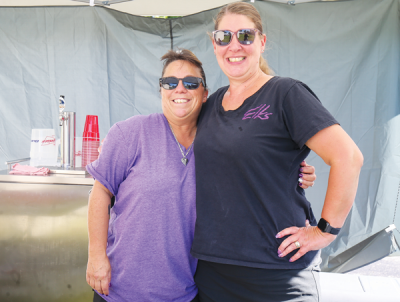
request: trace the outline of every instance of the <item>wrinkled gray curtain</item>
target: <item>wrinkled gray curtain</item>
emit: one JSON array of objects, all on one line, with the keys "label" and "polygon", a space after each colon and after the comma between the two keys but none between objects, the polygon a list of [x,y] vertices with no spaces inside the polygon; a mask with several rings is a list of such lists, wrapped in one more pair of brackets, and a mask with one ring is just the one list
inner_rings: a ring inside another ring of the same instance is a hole
[{"label": "wrinkled gray curtain", "polygon": [[[99,7],[50,7],[4,8],[0,9],[0,169],[5,169],[5,161],[29,156],[31,128],[54,128],[59,137],[58,114],[58,95],[66,95],[66,111],[77,111],[77,137],[83,132],[84,119],[87,114],[99,115],[100,133],[103,139],[111,125],[130,116],[161,111],[158,82],[162,66],[160,58],[171,46],[191,49],[203,61],[211,93],[228,82],[217,65],[207,33],[213,30],[213,19],[218,9],[176,19],[156,19],[134,16]],[[276,74],[296,78],[308,84],[362,150],[365,159],[355,204],[337,240],[323,251],[324,267],[333,258],[392,224],[400,226],[399,192],[400,188],[400,80],[400,39],[399,0],[355,0],[340,2],[316,2],[291,6],[284,4],[259,1],[254,4],[262,15],[268,40],[268,50],[265,55]],[[320,217],[330,168],[312,153],[307,160],[316,167],[318,178],[315,186],[306,193],[313,206],[315,216]],[[396,229],[394,233],[399,242],[400,234]]]}]

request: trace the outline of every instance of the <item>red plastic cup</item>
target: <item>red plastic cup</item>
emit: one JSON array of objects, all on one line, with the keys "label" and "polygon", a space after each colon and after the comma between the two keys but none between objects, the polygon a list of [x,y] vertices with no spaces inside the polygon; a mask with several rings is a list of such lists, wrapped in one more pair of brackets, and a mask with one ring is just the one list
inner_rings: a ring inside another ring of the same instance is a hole
[{"label": "red plastic cup", "polygon": [[99,154],[98,149],[100,145],[100,139],[98,123],[98,116],[94,115],[87,115],[84,128],[82,146],[82,166],[84,167],[97,159]]},{"label": "red plastic cup", "polygon": [[83,138],[92,139],[90,140],[95,139],[99,140],[99,135],[98,116],[96,115],[87,115],[86,118],[83,135]]}]

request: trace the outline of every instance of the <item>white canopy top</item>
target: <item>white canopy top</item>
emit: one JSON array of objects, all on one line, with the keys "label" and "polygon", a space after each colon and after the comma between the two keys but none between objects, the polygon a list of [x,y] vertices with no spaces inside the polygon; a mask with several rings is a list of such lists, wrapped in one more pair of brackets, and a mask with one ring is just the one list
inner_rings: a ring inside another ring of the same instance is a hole
[{"label": "white canopy top", "polygon": [[[94,5],[103,5],[103,3],[109,3],[109,8],[134,15],[151,16],[184,16],[193,14],[225,5],[232,2],[236,2],[239,0],[203,0],[199,1],[193,0],[107,0],[94,0]],[[91,0],[0,0],[0,7],[4,6],[17,7],[24,6],[28,7],[37,6],[88,6]],[[301,3],[318,1],[320,0],[262,0],[265,1],[269,1],[285,3],[292,3],[296,4]],[[328,2],[333,0],[324,0]]]}]

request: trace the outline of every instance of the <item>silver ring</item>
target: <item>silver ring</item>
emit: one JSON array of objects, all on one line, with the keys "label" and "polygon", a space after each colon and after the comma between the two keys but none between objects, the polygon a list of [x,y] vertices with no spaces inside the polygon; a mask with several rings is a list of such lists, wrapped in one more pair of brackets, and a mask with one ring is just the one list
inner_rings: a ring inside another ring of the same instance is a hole
[{"label": "silver ring", "polygon": [[301,178],[299,178],[298,181],[299,183],[303,183],[303,179]]},{"label": "silver ring", "polygon": [[297,241],[295,241],[294,243],[296,247],[296,248],[300,248],[301,246],[301,244]]}]

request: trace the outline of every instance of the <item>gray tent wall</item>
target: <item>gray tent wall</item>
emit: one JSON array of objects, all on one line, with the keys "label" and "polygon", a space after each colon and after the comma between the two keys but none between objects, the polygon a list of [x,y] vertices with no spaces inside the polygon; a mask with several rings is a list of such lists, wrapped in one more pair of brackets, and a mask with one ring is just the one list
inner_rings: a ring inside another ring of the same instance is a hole
[{"label": "gray tent wall", "polygon": [[[138,17],[99,7],[47,7],[17,8],[3,7],[0,11],[0,170],[5,168],[5,161],[29,156],[31,128],[54,128],[58,134],[58,95],[66,95],[66,111],[77,111],[77,136],[81,135],[86,114],[99,115],[101,138],[105,136],[111,125],[130,116],[161,111],[158,83],[162,65],[159,59],[171,46],[187,48],[195,52],[203,62],[211,92],[228,82],[219,69],[207,33],[213,29],[212,19],[219,9],[171,20]],[[292,6],[278,3],[258,2],[254,4],[262,15],[269,48],[266,57],[277,75],[293,77],[307,83],[355,141],[362,151],[365,159],[355,204],[337,240],[323,251],[325,269],[329,270],[329,260],[337,256],[393,223],[400,226],[399,190],[400,186],[400,105],[399,99],[400,41],[399,0],[357,0],[341,2],[316,2]],[[330,168],[312,153],[307,160],[316,167],[318,178],[315,186],[306,192],[318,219],[321,212]],[[400,240],[400,234],[396,229],[395,236]]]}]

